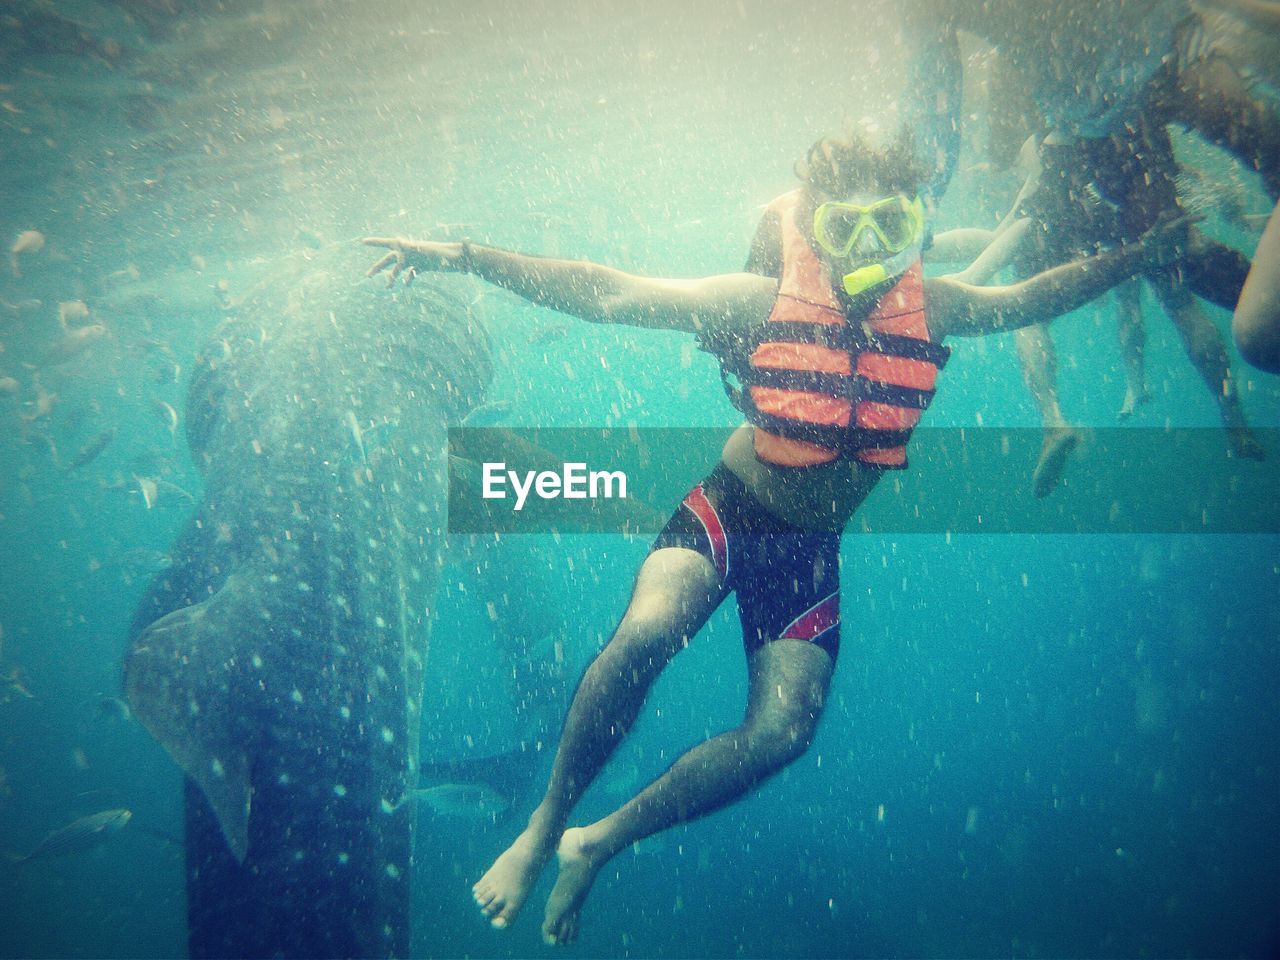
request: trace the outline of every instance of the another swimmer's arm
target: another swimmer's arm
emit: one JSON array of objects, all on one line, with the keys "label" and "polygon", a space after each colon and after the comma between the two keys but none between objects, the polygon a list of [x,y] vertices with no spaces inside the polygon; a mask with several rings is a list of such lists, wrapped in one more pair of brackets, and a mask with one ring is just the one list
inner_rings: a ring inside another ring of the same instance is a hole
[{"label": "another swimmer's arm", "polygon": [[471,273],[488,282],[508,290],[529,301],[594,323],[620,323],[639,327],[697,331],[707,319],[755,316],[761,302],[772,302],[777,282],[748,274],[732,274],[694,280],[659,279],[642,277],[590,262],[535,257],[493,247],[467,243],[444,243],[386,238],[366,238],[365,244],[392,249],[367,272],[371,276],[389,268],[390,282],[403,273],[407,282],[419,271]]},{"label": "another swimmer's arm", "polygon": [[1009,228],[997,233],[994,240],[981,252],[965,270],[951,275],[950,279],[969,284],[982,285],[1011,262],[1017,254],[1030,229],[1031,223],[1030,218],[1023,218],[1013,222]]},{"label": "another swimmer's arm", "polygon": [[939,339],[947,335],[974,336],[1007,331],[1050,320],[1080,307],[1128,277],[1156,266],[1172,262],[1179,254],[1185,235],[1185,219],[1157,227],[1137,242],[1050,269],[1017,284],[993,287],[977,287],[944,277],[925,279],[925,294],[929,309],[929,325],[934,336]]},{"label": "another swimmer's arm", "polygon": [[994,231],[983,228],[956,228],[934,234],[932,246],[923,253],[923,260],[926,264],[941,263],[967,263],[973,261],[995,238]]}]

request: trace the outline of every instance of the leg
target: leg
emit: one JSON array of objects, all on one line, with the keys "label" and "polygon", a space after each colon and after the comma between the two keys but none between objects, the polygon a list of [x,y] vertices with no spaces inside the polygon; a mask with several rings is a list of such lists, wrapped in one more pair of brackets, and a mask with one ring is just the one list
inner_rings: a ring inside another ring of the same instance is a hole
[{"label": "leg", "polygon": [[1182,284],[1165,271],[1148,278],[1168,315],[1180,334],[1186,354],[1206,384],[1218,407],[1232,455],[1257,460],[1263,459],[1265,454],[1246,421],[1236,393],[1224,342],[1217,328]]},{"label": "leg", "polygon": [[1251,268],[1250,259],[1237,251],[1206,237],[1193,227],[1189,232],[1189,242],[1187,254],[1179,263],[1185,285],[1195,295],[1228,311],[1235,310]]},{"label": "leg", "polygon": [[673,656],[689,642],[726,595],[721,575],[707,557],[692,549],[673,547],[654,550],[642,565],[629,607],[612,639],[584,674],[569,710],[546,793],[524,831],[473,887],[474,898],[495,927],[505,927],[515,918],[541,870],[555,851],[569,813],[636,719],[649,687]]},{"label": "leg", "polygon": [[565,830],[559,846],[560,874],[547,905],[543,931],[547,943],[569,943],[576,937],[579,911],[600,868],[614,855],[639,840],[670,827],[706,815],[728,805],[802,755],[809,746],[821,714],[833,667],[833,658],[822,648],[804,640],[779,640],[760,647],[749,659],[750,681],[746,716],[740,727],[703,742],[679,758],[670,769],[617,811],[590,826]]},{"label": "leg", "polygon": [[1280,374],[1280,217],[1275,208],[1272,212],[1254,256],[1254,262],[1235,310],[1232,327],[1235,340],[1243,358],[1256,368]]},{"label": "leg", "polygon": [[1225,57],[1210,55],[1187,66],[1177,75],[1177,85],[1160,104],[1168,110],[1168,118],[1194,128],[1208,140],[1230,151],[1248,167],[1261,173],[1265,187],[1274,201],[1280,191],[1280,120],[1250,88],[1250,84]]},{"label": "leg", "polygon": [[640,838],[721,809],[801,755],[810,743],[823,706],[839,644],[839,534],[801,532],[770,514],[743,492],[736,521],[749,533],[738,537],[732,563],[749,669],[749,689],[745,719],[738,728],[702,743],[677,760],[667,772],[613,814],[586,828],[565,830],[559,848],[560,876],[548,902],[543,930],[547,942],[565,943],[576,937],[578,913],[599,868],[615,854]]},{"label": "leg", "polygon": [[1126,394],[1118,416],[1122,420],[1132,415],[1138,406],[1147,402],[1150,398],[1145,383],[1144,349],[1145,345],[1145,327],[1141,312],[1140,294],[1141,290],[1139,280],[1128,280],[1114,289],[1117,308],[1117,332],[1126,371]]},{"label": "leg", "polygon": [[1033,492],[1038,499],[1048,496],[1056,486],[1068,456],[1079,442],[1079,434],[1063,415],[1058,402],[1056,351],[1046,325],[1039,324],[1019,329],[1015,336],[1024,379],[1038,407],[1044,431],[1041,453],[1033,474]]}]

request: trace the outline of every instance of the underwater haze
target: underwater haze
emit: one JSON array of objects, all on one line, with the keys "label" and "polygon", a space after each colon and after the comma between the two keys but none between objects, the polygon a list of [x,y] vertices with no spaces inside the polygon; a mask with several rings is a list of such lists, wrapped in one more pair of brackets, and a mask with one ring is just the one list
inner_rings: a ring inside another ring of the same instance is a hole
[{"label": "underwater haze", "polygon": [[[795,184],[793,165],[817,137],[857,124],[896,128],[894,93],[905,79],[893,5],[843,2],[348,2],[344,0],[6,0],[0,7],[0,233],[12,253],[0,267],[0,849],[29,860],[0,863],[0,957],[173,957],[188,952],[182,772],[126,706],[122,671],[136,607],[174,562],[173,545],[206,491],[189,447],[186,400],[198,355],[228,316],[265,288],[286,302],[296,263],[351,263],[353,281],[378,255],[357,245],[366,235],[458,240],[603,263],[650,276],[694,277],[740,270],[764,205]],[[843,645],[826,712],[810,752],[739,804],[636,845],[600,873],[570,957],[1273,956],[1280,950],[1280,546],[1277,535],[859,535],[842,539]],[[420,765],[440,774],[416,802],[411,955],[521,958],[549,954],[538,931],[546,876],[511,930],[490,929],[469,888],[514,837],[539,795],[574,685],[624,609],[647,539],[589,535],[512,537],[501,552],[448,543],[429,604]],[[427,279],[489,334],[494,375],[486,396],[506,426],[733,427],[742,419],[725,396],[716,363],[682,334],[583,324],[457,274]],[[578,823],[606,814],[664,770],[683,749],[740,721],[747,675],[736,611],[727,603],[655,685],[637,727],[574,814]],[[1010,334],[958,343],[925,424],[936,427],[1038,426]],[[1126,387],[1109,297],[1055,324],[1064,405],[1083,425],[1112,427]],[[1129,423],[1144,428],[1216,427],[1218,411],[1154,301],[1145,300],[1150,400]],[[993,106],[977,81],[967,86],[965,154],[938,213],[938,228],[996,225],[1018,182],[989,172],[975,149]],[[1176,128],[1178,155],[1254,214],[1270,209],[1256,174]],[[1271,459],[1279,458],[1280,380],[1247,367],[1232,352],[1237,389]],[[503,756],[495,787],[451,783],[459,761]],[[1249,254],[1257,238],[1211,210],[1202,229]],[[1023,471],[982,479],[1032,511],[1029,459]],[[121,809],[108,832],[83,825],[44,856],[41,841],[80,818]],[[1255,465],[1226,457],[1203,465],[1200,483],[1221,486]],[[932,488],[947,498],[948,476],[934,465]],[[1206,306],[1224,332],[1230,316]],[[1058,503],[1073,496],[1070,468]]]}]

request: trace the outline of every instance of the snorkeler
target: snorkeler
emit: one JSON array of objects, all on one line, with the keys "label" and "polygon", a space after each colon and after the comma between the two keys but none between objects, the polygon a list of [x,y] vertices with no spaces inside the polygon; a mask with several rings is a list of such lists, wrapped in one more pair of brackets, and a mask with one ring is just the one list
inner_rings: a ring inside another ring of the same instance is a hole
[{"label": "snorkeler", "polygon": [[[1011,255],[1018,275],[1024,276],[1104,247],[1132,241],[1162,219],[1183,214],[1178,194],[1178,165],[1165,124],[1143,117],[1120,133],[1078,141],[1050,135],[1041,144],[1042,170],[1012,215],[1028,217],[1029,227]],[[1250,267],[1247,257],[1191,228],[1184,254],[1176,264],[1146,271],[1143,278],[1177,331],[1183,347],[1216,405],[1231,456],[1259,460],[1266,456],[1244,417],[1223,336],[1192,294],[1230,310],[1235,307]],[[1040,410],[1047,438],[1032,480],[1038,498],[1051,492],[1076,436],[1057,402],[1056,354],[1045,326],[1035,324],[1016,333],[1023,374]],[[1117,330],[1125,363],[1126,387],[1120,417],[1129,417],[1148,397],[1143,360],[1144,329],[1137,278],[1116,288]]]},{"label": "snorkeler", "polygon": [[[1021,277],[1105,248],[1133,241],[1160,220],[1185,214],[1176,191],[1178,167],[1166,126],[1143,119],[1117,135],[1077,140],[1050,133],[1038,146],[1039,167],[1027,181],[992,245],[993,255],[982,255],[960,278],[977,283],[1010,261]],[[1250,266],[1244,255],[1210,239],[1191,227],[1186,248],[1176,263],[1146,271],[1143,278],[1179,333],[1182,346],[1217,407],[1232,456],[1260,460],[1265,454],[1251,431],[1237,394],[1224,339],[1192,294],[1197,294],[1229,310],[1234,308]],[[1044,442],[1033,475],[1033,490],[1039,498],[1051,493],[1079,436],[1060,408],[1057,387],[1057,358],[1052,338],[1044,325],[1031,325],[1016,332],[1019,360],[1044,426]],[[1129,417],[1148,398],[1143,359],[1144,333],[1138,278],[1116,287],[1118,335],[1125,363],[1127,387],[1119,417]]]},{"label": "snorkeler", "polygon": [[[1078,307],[1127,276],[1174,257],[1183,231],[1167,224],[1137,242],[1005,287],[973,287],[944,278],[922,278],[920,260],[925,217],[906,138],[877,152],[861,142],[821,140],[808,152],[799,188],[774,202],[781,229],[781,281],[743,272],[688,280],[643,278],[590,262],[538,258],[477,244],[368,237],[366,244],[391,248],[368,272],[412,279],[418,271],[467,272],[538,304],[593,322],[692,332],[721,363],[729,393],[748,421],[727,440],[719,466],[689,493],[659,535],[638,573],[631,600],[614,634],[586,671],[569,708],[546,793],[519,836],[472,888],[476,901],[496,928],[513,922],[546,863],[558,854],[559,876],[546,905],[542,936],[549,943],[569,943],[577,937],[580,909],[598,872],[611,857],[640,839],[725,807],[805,753],[822,713],[839,646],[839,545],[847,521],[888,470],[906,467],[906,440],[932,398],[948,335],[975,336],[1043,321]],[[651,684],[731,592],[737,596],[750,679],[742,725],[697,744],[632,799],[595,824],[566,829],[570,813],[635,722]]]},{"label": "snorkeler", "polygon": [[[1032,132],[1054,129],[1072,138],[1096,138],[1119,134],[1147,109],[1154,107],[1161,123],[1178,122],[1238,157],[1247,169],[1258,170],[1273,200],[1280,191],[1280,121],[1250,77],[1275,65],[1250,62],[1258,54],[1237,39],[1205,28],[1205,10],[1188,0],[1078,0],[1035,4],[1018,0],[905,0],[899,5],[909,75],[903,89],[903,113],[919,134],[917,155],[928,170],[927,196],[940,199],[955,169],[959,154],[963,65],[957,31],[967,31],[998,48],[1002,64],[1023,82]],[[1240,16],[1250,6],[1273,7],[1253,0],[1212,0]]]},{"label": "snorkeler", "polygon": [[[1280,45],[1280,4],[1269,0],[1201,0],[1208,8],[1201,11],[1210,52],[1227,60],[1246,73],[1261,74],[1257,89],[1270,91],[1273,98],[1280,78],[1278,49]],[[1280,215],[1274,206],[1254,254],[1253,264],[1234,312],[1232,327],[1234,338],[1242,357],[1255,368],[1280,374]],[[1269,152],[1275,156],[1275,143]]]}]

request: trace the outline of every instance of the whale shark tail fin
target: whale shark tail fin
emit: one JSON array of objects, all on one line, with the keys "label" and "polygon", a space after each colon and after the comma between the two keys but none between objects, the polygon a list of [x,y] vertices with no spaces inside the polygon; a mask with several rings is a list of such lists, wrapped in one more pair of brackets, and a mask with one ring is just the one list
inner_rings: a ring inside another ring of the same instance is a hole
[{"label": "whale shark tail fin", "polygon": [[246,667],[229,639],[241,636],[244,621],[240,609],[250,598],[243,577],[235,574],[208,600],[178,609],[156,621],[140,633],[125,662],[126,698],[135,716],[203,792],[236,859],[242,863],[248,850],[248,826],[252,792],[246,740],[235,709],[238,673]]}]

